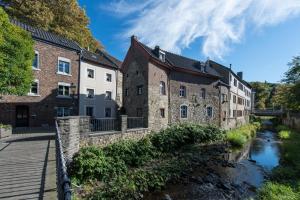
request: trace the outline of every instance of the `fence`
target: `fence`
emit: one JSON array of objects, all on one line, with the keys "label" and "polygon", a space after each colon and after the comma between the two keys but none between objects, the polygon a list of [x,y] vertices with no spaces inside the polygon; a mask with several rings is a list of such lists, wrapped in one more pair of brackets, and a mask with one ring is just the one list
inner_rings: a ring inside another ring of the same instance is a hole
[{"label": "fence", "polygon": [[57,121],[55,122],[56,128],[56,142],[55,140],[56,148],[56,165],[57,185],[57,195],[59,200],[71,200],[71,183],[67,173],[67,169],[66,162],[63,150],[60,131],[58,127]]},{"label": "fence", "polygon": [[143,128],[144,126],[144,118],[142,117],[128,117],[127,120],[127,127],[128,129],[139,128]]},{"label": "fence", "polygon": [[95,119],[91,119],[90,122],[90,126],[91,132],[110,131],[115,131],[120,129],[119,121],[115,118],[97,118]]}]

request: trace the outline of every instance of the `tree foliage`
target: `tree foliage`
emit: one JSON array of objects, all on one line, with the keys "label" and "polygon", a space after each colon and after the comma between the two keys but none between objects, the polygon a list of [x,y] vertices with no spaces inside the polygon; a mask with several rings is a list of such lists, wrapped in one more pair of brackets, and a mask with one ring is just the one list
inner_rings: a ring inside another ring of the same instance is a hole
[{"label": "tree foliage", "polygon": [[93,38],[91,31],[88,27],[89,21],[84,9],[79,6],[76,0],[5,0],[10,5],[7,11],[9,15],[18,20],[43,29],[49,31],[56,33],[74,41],[78,42],[81,46],[85,48],[89,48],[93,51],[97,49],[104,49],[100,42]]},{"label": "tree foliage", "polygon": [[27,32],[20,28],[10,23],[8,16],[2,8],[0,8],[0,72],[0,94],[15,94],[20,95],[25,94],[29,91],[31,84],[33,76],[32,75],[32,68],[31,68],[34,55],[33,45],[34,43],[31,37]]},{"label": "tree foliage", "polygon": [[269,83],[265,82],[252,82],[251,85],[255,91],[255,107],[258,109],[262,109],[271,108],[276,105],[272,104],[274,103],[272,99],[278,85],[278,84]]}]

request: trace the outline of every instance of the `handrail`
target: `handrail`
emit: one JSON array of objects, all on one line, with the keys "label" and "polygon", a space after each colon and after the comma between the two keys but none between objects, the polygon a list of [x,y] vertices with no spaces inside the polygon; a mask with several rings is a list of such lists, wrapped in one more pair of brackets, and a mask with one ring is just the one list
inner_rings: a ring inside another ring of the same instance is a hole
[{"label": "handrail", "polygon": [[56,138],[55,142],[56,146],[56,161],[57,189],[57,195],[59,200],[71,200],[72,198],[71,186],[71,182],[69,178],[67,173],[67,169],[66,162],[63,150],[63,148],[61,140],[61,136],[58,125],[57,121],[55,121],[56,131]]}]

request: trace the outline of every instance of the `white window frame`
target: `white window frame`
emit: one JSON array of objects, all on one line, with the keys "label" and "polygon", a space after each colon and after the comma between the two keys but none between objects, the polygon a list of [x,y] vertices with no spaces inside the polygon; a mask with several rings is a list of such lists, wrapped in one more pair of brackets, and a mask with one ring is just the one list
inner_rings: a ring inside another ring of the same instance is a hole
[{"label": "white window frame", "polygon": [[[210,105],[206,107],[206,117],[211,118],[209,119],[213,118],[214,114],[214,111],[213,106],[210,106]],[[208,112],[207,112],[209,107],[210,108],[211,108],[211,116],[208,116]]]},{"label": "white window frame", "polygon": [[93,112],[92,115],[93,113],[92,117],[96,116],[95,115],[95,106],[90,105],[86,105],[84,110],[85,116],[89,116],[87,114],[87,107],[92,107],[93,108]]},{"label": "white window frame", "polygon": [[[180,97],[186,97],[187,95],[187,91],[186,86],[182,85],[180,85],[179,96]],[[182,90],[184,92],[184,95],[182,95]],[[183,88],[184,89],[182,89],[182,88]]]},{"label": "white window frame", "polygon": [[[86,75],[87,79],[95,79],[95,75],[96,77],[95,73],[95,69],[90,68],[86,68]],[[88,74],[88,70],[93,70],[93,78],[89,77]]]},{"label": "white window frame", "polygon": [[[180,107],[180,119],[187,119],[188,117],[188,105],[184,104],[181,104]],[[182,107],[185,106],[186,108],[186,117],[182,117]]]},{"label": "white window frame", "polygon": [[[105,93],[105,99],[106,101],[110,101],[113,100],[113,96],[112,98],[113,94],[114,93],[110,90],[106,90]],[[111,95],[109,100],[108,98],[107,100],[107,92],[110,92],[110,96]]]},{"label": "white window frame", "polygon": [[35,50],[36,51],[34,51],[36,55],[37,53],[37,67],[34,67],[32,64],[32,69],[35,70],[39,71],[40,69],[40,59],[39,52]]},{"label": "white window frame", "polygon": [[[71,60],[63,57],[58,57],[57,66],[57,74],[69,76],[72,76],[71,73],[72,75],[72,71]],[[69,64],[69,73],[61,72],[59,70],[59,62],[61,61],[70,63]]]},{"label": "white window frame", "polygon": [[36,79],[32,82],[37,83],[37,93],[36,94],[31,92],[31,87],[29,92],[28,95],[29,96],[40,96],[39,90],[40,88],[39,81],[40,80]]},{"label": "white window frame", "polygon": [[[112,108],[110,107],[105,107],[104,110],[104,118],[112,118]],[[110,117],[106,117],[106,109],[109,108],[110,108]]]},{"label": "white window frame", "polygon": [[[58,86],[57,89],[58,87],[57,97],[60,98],[71,98],[71,87],[70,89],[71,84],[69,83],[62,82],[58,82]],[[59,86],[68,86],[69,88],[69,95],[59,95]]]},{"label": "white window frame", "polygon": [[[95,88],[86,88],[85,92],[86,90],[86,98],[89,99],[94,99],[95,97]],[[94,92],[94,94],[92,98],[88,97],[88,90],[93,90]]]},{"label": "white window frame", "polygon": [[159,59],[163,62],[165,62],[165,56],[166,58],[165,52],[164,52],[160,50],[159,51]]}]

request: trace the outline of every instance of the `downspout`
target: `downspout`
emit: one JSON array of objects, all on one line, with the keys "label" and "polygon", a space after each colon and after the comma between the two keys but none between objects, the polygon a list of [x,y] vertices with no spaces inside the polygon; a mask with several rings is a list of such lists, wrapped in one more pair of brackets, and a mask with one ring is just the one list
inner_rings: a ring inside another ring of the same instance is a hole
[{"label": "downspout", "polygon": [[167,79],[168,84],[167,82],[168,86],[168,125],[172,124],[171,123],[171,108],[170,104],[171,106],[170,95],[171,91],[170,90],[170,75],[171,71],[169,70],[170,71],[166,74],[168,74]]},{"label": "downspout", "polygon": [[219,125],[220,129],[222,124],[221,123],[222,113],[222,109],[221,94],[221,86],[220,82],[218,87],[219,93]]},{"label": "downspout", "polygon": [[78,82],[77,93],[78,99],[77,97],[78,101],[78,107],[77,105],[78,109],[77,107],[78,111],[78,115],[80,115],[80,87],[81,83],[80,85],[81,79],[80,80],[81,74],[81,70],[82,54],[82,50],[83,52],[82,48],[79,53],[79,65],[78,78]]}]

